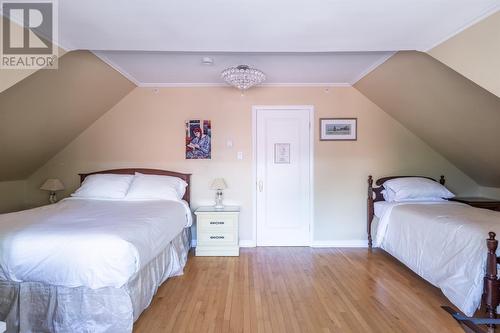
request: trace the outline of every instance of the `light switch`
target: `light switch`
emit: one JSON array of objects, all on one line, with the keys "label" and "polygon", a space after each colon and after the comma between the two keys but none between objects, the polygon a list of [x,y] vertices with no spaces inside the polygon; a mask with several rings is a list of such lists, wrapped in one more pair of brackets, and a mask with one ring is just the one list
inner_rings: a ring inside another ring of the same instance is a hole
[{"label": "light switch", "polygon": [[243,152],[237,152],[237,159],[239,160],[243,160]]},{"label": "light switch", "polygon": [[227,140],[226,143],[227,148],[232,148],[233,146],[233,141],[231,140]]}]

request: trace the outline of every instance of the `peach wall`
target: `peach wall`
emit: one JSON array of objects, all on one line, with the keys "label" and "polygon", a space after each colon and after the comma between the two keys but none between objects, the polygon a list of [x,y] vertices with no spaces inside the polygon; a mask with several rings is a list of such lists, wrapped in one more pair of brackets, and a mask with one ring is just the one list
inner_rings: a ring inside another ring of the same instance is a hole
[{"label": "peach wall", "polygon": [[[213,192],[208,189],[214,177],[224,177],[230,188],[225,192],[226,203],[242,205],[240,238],[249,244],[253,241],[252,186],[252,105],[314,105],[315,109],[315,168],[314,238],[318,244],[329,244],[336,241],[359,241],[365,239],[366,199],[366,178],[370,173],[377,177],[393,174],[419,174],[433,176],[446,175],[451,189],[461,193],[474,194],[476,184],[414,135],[352,87],[339,87],[326,89],[322,87],[269,87],[252,89],[243,96],[236,90],[228,87],[202,87],[196,88],[161,88],[156,92],[150,88],[136,88],[27,180],[27,203],[32,206],[45,203],[46,193],[36,190],[47,177],[61,178],[68,188],[67,194],[78,186],[77,173],[117,167],[152,167],[193,173],[192,207],[213,203]],[[184,160],[184,120],[197,118],[211,119],[213,131],[213,160]],[[319,142],[317,131],[320,117],[358,117],[358,134],[357,142]],[[243,152],[244,160],[237,160],[237,151]],[[226,140],[233,140],[233,148],[226,147]]]}]

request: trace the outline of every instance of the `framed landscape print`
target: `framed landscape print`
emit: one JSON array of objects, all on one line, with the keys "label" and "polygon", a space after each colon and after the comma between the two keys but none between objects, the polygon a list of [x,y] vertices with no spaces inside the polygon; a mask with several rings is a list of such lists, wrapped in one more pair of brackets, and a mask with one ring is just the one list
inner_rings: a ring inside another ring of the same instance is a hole
[{"label": "framed landscape print", "polygon": [[357,140],[357,118],[320,118],[320,141],[353,141]]},{"label": "framed landscape print", "polygon": [[186,159],[211,159],[211,120],[188,120],[185,127],[186,133],[186,141],[185,145],[186,151]]}]

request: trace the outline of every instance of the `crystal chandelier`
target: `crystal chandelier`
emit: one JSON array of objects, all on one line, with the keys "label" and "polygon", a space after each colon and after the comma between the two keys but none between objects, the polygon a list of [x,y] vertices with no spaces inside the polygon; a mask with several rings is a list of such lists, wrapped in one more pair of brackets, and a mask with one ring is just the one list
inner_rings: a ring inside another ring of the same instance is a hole
[{"label": "crystal chandelier", "polygon": [[248,67],[247,65],[240,65],[236,67],[231,67],[224,70],[221,74],[222,79],[231,85],[243,91],[250,88],[255,85],[262,83],[266,78],[265,74],[261,71],[257,69]]}]

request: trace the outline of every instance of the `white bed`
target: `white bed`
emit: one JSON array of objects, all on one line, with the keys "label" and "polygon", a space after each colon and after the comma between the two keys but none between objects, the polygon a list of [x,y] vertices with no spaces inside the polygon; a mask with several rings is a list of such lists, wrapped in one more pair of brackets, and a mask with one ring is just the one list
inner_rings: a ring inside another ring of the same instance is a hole
[{"label": "white bed", "polygon": [[159,200],[132,201],[120,200],[100,200],[76,198],[68,198],[56,204],[16,213],[0,215],[0,320],[7,321],[8,332],[131,332],[134,322],[151,301],[159,286],[169,277],[182,274],[190,246],[191,212],[187,201]]},{"label": "white bed", "polygon": [[375,245],[385,250],[433,285],[441,289],[445,296],[456,306],[467,315],[472,316],[480,304],[485,271],[487,250],[485,240],[490,230],[500,234],[500,213],[453,202],[407,202],[401,203],[380,201],[374,203],[374,209],[378,224],[376,228]]}]

